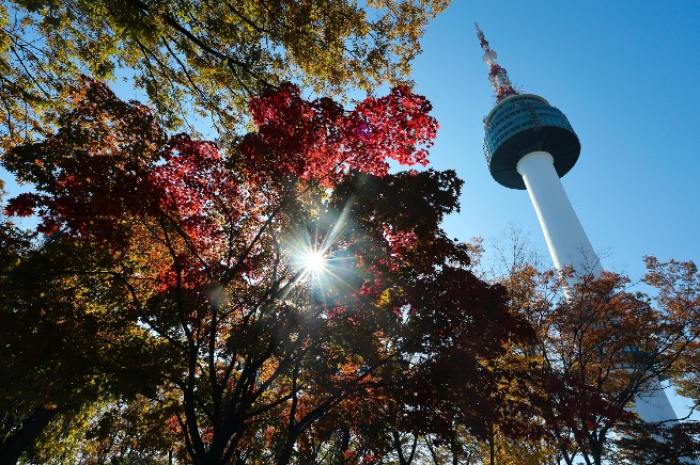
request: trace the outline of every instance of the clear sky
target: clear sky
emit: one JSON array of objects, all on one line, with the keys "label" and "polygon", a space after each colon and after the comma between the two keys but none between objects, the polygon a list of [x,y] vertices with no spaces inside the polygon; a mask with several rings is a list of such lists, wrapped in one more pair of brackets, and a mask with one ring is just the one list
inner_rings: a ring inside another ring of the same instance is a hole
[{"label": "clear sky", "polygon": [[565,113],[580,138],[583,150],[576,166],[561,180],[594,248],[600,253],[605,268],[639,277],[643,272],[642,256],[652,254],[664,260],[671,258],[700,262],[700,184],[700,0],[585,1],[537,0],[453,0],[452,5],[429,26],[423,41],[423,54],[416,60],[414,76],[418,91],[430,99],[441,128],[430,158],[436,169],[453,168],[465,182],[462,199],[462,212],[449,218],[445,226],[450,234],[464,241],[475,235],[483,237],[491,251],[490,241],[506,233],[511,222],[528,233],[533,244],[551,264],[541,231],[527,193],[502,187],[491,178],[482,152],[483,118],[495,104],[473,23],[477,21],[517,90],[540,95]]}]

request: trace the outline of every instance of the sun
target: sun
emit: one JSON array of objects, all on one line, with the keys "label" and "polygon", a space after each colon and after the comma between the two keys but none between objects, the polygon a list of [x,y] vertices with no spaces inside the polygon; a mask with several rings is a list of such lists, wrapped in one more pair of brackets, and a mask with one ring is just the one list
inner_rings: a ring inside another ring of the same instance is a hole
[{"label": "sun", "polygon": [[296,281],[310,284],[315,288],[324,288],[328,289],[333,286],[342,285],[344,278],[352,267],[351,260],[345,250],[346,246],[339,241],[346,233],[350,210],[349,204],[339,212],[329,212],[327,206],[321,205],[318,211],[318,217],[312,217],[306,225],[302,223],[289,231],[289,235],[284,239],[283,246]]},{"label": "sun", "polygon": [[322,250],[314,250],[312,249],[305,252],[301,258],[302,266],[308,273],[317,275],[327,270],[328,261]]}]

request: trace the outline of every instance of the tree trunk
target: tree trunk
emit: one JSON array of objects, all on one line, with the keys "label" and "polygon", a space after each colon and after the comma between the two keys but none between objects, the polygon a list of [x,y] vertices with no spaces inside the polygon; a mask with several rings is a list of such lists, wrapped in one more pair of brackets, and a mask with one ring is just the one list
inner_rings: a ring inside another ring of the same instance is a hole
[{"label": "tree trunk", "polygon": [[13,465],[17,463],[22,454],[33,446],[41,434],[51,421],[55,418],[58,413],[58,409],[51,409],[43,407],[38,407],[32,414],[22,422],[22,426],[16,430],[0,444],[0,465]]}]

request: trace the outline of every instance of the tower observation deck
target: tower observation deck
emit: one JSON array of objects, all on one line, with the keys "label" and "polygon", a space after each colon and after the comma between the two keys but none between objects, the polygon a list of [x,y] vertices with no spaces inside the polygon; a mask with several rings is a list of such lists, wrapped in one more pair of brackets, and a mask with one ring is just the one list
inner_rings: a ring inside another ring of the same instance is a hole
[{"label": "tower observation deck", "polygon": [[505,96],[493,109],[484,120],[485,127],[484,152],[491,173],[495,180],[505,187],[516,189],[526,189],[522,176],[517,170],[517,164],[526,155],[532,152],[541,151],[550,153],[554,160],[554,166],[559,177],[565,176],[578,160],[581,147],[578,138],[565,115],[559,110],[551,106],[544,98],[529,94]]}]

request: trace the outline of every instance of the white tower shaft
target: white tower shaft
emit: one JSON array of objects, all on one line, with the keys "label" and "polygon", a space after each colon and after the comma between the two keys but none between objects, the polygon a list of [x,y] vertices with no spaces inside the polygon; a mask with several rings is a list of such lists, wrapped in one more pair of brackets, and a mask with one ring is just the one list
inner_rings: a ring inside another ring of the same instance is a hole
[{"label": "white tower shaft", "polygon": [[521,174],[536,212],[555,266],[560,271],[571,266],[577,276],[592,275],[597,278],[603,270],[599,260],[565,192],[554,166],[553,156],[547,152],[535,151],[524,156],[517,164],[517,171]]},{"label": "white tower shaft", "polygon": [[[552,155],[543,151],[534,151],[524,156],[517,164],[517,171],[522,176],[537,215],[555,266],[560,271],[571,266],[575,273],[574,279],[585,275],[600,276],[603,268],[568,198],[555,169]],[[674,421],[677,417],[658,379],[651,379],[646,389],[636,397],[634,409],[642,420],[649,422]]]},{"label": "white tower shaft", "polygon": [[635,403],[634,410],[643,421],[652,423],[655,422],[663,422],[671,420],[678,420],[675,412],[665,392],[660,380],[657,378],[652,378],[649,382],[645,389],[635,397]]}]

